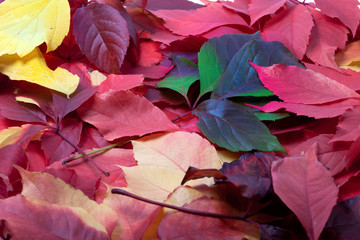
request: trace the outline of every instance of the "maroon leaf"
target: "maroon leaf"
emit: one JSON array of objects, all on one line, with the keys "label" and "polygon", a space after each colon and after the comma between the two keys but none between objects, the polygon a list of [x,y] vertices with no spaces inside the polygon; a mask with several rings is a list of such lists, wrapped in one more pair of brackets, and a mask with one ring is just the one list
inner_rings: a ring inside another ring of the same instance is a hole
[{"label": "maroon leaf", "polygon": [[14,145],[8,145],[0,149],[0,156],[1,162],[0,169],[0,173],[9,178],[7,179],[3,179],[4,181],[8,181],[9,184],[13,185],[13,188],[19,190],[21,183],[20,181],[21,177],[19,173],[14,167],[14,165],[16,165],[25,168],[27,165],[27,159],[23,149],[17,145],[16,144]]},{"label": "maroon leaf", "polygon": [[356,196],[356,197],[343,201],[339,203],[334,207],[332,212],[326,224],[323,232],[320,237],[321,240],[336,239],[353,240],[357,239],[359,235],[360,217],[360,196]]},{"label": "maroon leaf", "polygon": [[15,95],[5,94],[5,93],[0,95],[0,114],[4,117],[11,120],[21,121],[28,122],[33,122],[47,124],[46,117],[46,115],[36,106],[32,104],[25,104],[17,102],[14,96]]},{"label": "maroon leaf", "polygon": [[70,99],[69,99],[62,95],[56,93],[52,93],[53,102],[53,106],[51,106],[53,111],[53,115],[58,122],[59,122],[69,113],[76,109],[93,95],[94,95],[97,89],[91,86],[90,81],[89,75],[85,65],[78,63],[73,64],[64,64],[60,66],[66,69],[73,73],[73,74],[77,74],[80,78],[80,82],[75,92],[71,95]]},{"label": "maroon leaf", "polygon": [[315,144],[305,155],[294,157],[287,157],[282,160],[274,162],[272,166],[272,174],[274,190],[275,192],[280,198],[296,215],[306,231],[310,240],[317,240],[330,214],[332,209],[336,204],[338,189],[329,171],[317,161],[315,150]]},{"label": "maroon leaf", "polygon": [[182,185],[186,183],[187,181],[192,180],[198,179],[206,177],[212,177],[216,179],[222,180],[226,180],[227,178],[226,176],[217,169],[198,169],[194,167],[189,167],[185,174],[185,175],[181,183]]},{"label": "maroon leaf", "polygon": [[[51,131],[45,133],[42,137],[42,142],[41,147],[45,154],[46,158],[50,164],[56,161],[59,161],[70,155],[75,149],[66,141],[56,133]],[[80,122],[76,119],[72,118],[67,118],[62,121],[60,127],[60,131],[75,145],[79,143],[82,129],[82,122]]]},{"label": "maroon leaf", "polygon": [[90,4],[76,10],[74,17],[74,34],[81,50],[94,65],[108,73],[120,73],[120,68],[122,64],[129,45],[129,37],[128,24],[119,11],[108,5],[95,2],[91,2]]}]

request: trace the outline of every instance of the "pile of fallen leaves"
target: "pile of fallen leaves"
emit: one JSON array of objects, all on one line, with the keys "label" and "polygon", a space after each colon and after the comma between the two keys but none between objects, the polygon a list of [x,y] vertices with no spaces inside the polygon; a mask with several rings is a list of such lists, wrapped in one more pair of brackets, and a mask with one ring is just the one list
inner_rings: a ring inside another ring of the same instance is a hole
[{"label": "pile of fallen leaves", "polygon": [[114,0],[0,0],[0,238],[5,239],[310,239],[357,239],[360,220],[360,106],[360,13],[358,0],[316,0],[314,4],[293,0],[242,0],[210,2],[203,0],[203,6],[184,0],[134,0],[125,2]]}]

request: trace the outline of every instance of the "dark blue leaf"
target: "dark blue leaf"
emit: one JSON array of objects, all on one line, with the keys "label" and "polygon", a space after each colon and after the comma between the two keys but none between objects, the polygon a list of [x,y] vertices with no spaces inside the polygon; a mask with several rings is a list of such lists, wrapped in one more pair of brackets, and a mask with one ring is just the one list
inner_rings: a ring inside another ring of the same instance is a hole
[{"label": "dark blue leaf", "polygon": [[260,39],[259,33],[252,34],[254,35],[242,34],[224,35],[220,37],[216,37],[212,38],[202,46],[198,55],[198,60],[200,79],[200,96],[204,95],[204,94],[213,90],[216,84],[219,77],[223,74],[234,55],[242,48],[244,44],[254,39]]},{"label": "dark blue leaf", "polygon": [[211,99],[201,103],[193,112],[199,119],[197,125],[204,135],[212,142],[233,152],[242,151],[250,151],[254,149],[265,151],[285,151],[278,141],[276,137],[272,135],[266,126],[253,114],[240,105],[227,100],[221,100]]},{"label": "dark blue leaf", "polygon": [[264,41],[259,39],[255,39],[247,43],[234,55],[223,74],[219,78],[211,97],[214,98],[227,98],[237,96],[269,96],[273,94],[264,87],[255,69],[250,66],[249,61],[261,66],[269,66],[282,63],[288,65],[295,65],[300,67],[304,67],[299,62],[283,44],[277,41],[271,42]]}]

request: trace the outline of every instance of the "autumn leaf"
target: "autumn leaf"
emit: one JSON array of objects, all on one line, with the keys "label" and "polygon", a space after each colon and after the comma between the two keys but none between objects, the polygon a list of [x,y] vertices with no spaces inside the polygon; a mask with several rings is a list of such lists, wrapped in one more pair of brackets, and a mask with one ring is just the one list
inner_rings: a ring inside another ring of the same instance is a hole
[{"label": "autumn leaf", "polygon": [[346,0],[340,4],[340,2],[335,0],[315,0],[316,4],[317,7],[325,14],[331,17],[335,17],[339,19],[348,27],[349,27],[353,34],[354,36],[356,33],[356,31],[359,24],[360,18],[360,14],[358,10],[358,5],[359,5],[358,1],[354,0]]},{"label": "autumn leaf", "polygon": [[[164,201],[167,197],[176,187],[180,185],[186,171],[189,166],[194,166],[200,168],[220,168],[221,164],[214,147],[208,141],[197,134],[177,131],[176,132],[149,137],[145,137],[140,141],[132,141],[133,145],[134,157],[138,162],[138,166],[126,168],[122,167],[125,173],[126,180],[130,189],[144,197],[159,201]],[[209,181],[201,181],[201,183],[205,183]]]},{"label": "autumn leaf", "polygon": [[22,196],[36,204],[39,204],[64,207],[72,210],[77,209],[81,209],[88,217],[90,222],[96,225],[98,230],[111,232],[117,220],[116,212],[104,204],[99,204],[85,196],[83,192],[75,189],[60,179],[55,178],[47,173],[32,173],[17,167],[22,177],[23,181],[23,190],[21,194]]},{"label": "autumn leaf", "polygon": [[333,238],[342,239],[351,239],[357,236],[357,232],[354,231],[359,224],[360,220],[359,215],[359,209],[360,197],[356,195],[356,197],[340,202],[334,207],[332,212],[328,220],[320,237],[321,240],[329,239]]},{"label": "autumn leaf", "polygon": [[[212,3],[206,7],[195,9],[197,10],[164,10],[150,11],[155,15],[165,20],[165,27],[172,31],[173,33],[186,36],[192,35],[196,35],[207,31],[213,28],[223,25],[236,24],[236,25],[249,26],[242,17],[225,9],[223,6],[218,3]],[[216,19],[212,17],[216,15]]]},{"label": "autumn leaf", "polygon": [[201,103],[193,112],[193,113],[199,117],[199,121],[197,124],[200,129],[208,139],[220,146],[234,152],[241,151],[251,151],[252,149],[256,149],[264,151],[285,151],[277,140],[275,136],[271,135],[269,131],[265,125],[257,119],[257,117],[239,105],[228,100],[221,100],[211,99]]},{"label": "autumn leaf", "polygon": [[119,74],[121,66],[125,57],[126,52],[129,45],[129,35],[128,24],[119,11],[109,5],[95,2],[92,2],[87,5],[76,10],[74,17],[74,34],[77,42],[81,50],[94,65],[108,73],[112,73]]},{"label": "autumn leaf", "polygon": [[47,52],[55,50],[62,42],[69,30],[70,22],[70,7],[68,1],[64,0],[7,0],[0,4],[0,50],[0,55],[9,54],[16,54],[21,57],[23,57],[32,52],[34,48],[35,48],[44,42],[47,44]]},{"label": "autumn leaf", "polygon": [[[239,239],[243,238],[255,240],[255,239],[259,239],[259,230],[256,225],[247,222],[236,220],[215,219],[213,218],[204,220],[204,217],[181,213],[182,212],[177,212],[165,216],[161,222],[158,229],[158,237],[166,239],[176,238],[199,239]],[[195,200],[189,204],[184,205],[184,208],[195,209],[208,212],[223,213],[223,214],[230,213],[234,213],[234,210],[221,201],[213,199],[200,198],[200,199]]]},{"label": "autumn leaf", "polygon": [[306,231],[310,239],[318,239],[320,234],[324,227],[333,207],[335,206],[337,198],[338,189],[329,171],[317,161],[314,146],[303,155],[296,157],[288,157],[278,161],[273,162],[271,171],[273,180],[274,191],[280,198],[296,215]]},{"label": "autumn leaf", "polygon": [[68,96],[75,91],[78,85],[79,81],[79,77],[70,73],[66,70],[62,68],[58,68],[53,71],[47,66],[44,58],[38,48],[35,49],[25,56],[21,58],[15,54],[13,55],[4,55],[0,56],[0,71],[4,74],[8,76],[12,80],[24,80],[29,82],[34,83],[47,88],[61,92]]},{"label": "autumn leaf", "polygon": [[32,139],[34,137],[42,130],[46,127],[41,125],[35,125],[25,124],[19,127],[15,126],[0,130],[0,148],[2,148],[8,145],[14,144],[15,143],[23,147],[26,147],[27,145]]},{"label": "autumn leaf", "polygon": [[302,59],[305,53],[308,44],[311,31],[314,25],[311,13],[308,8],[301,4],[299,4],[294,7],[288,8],[281,12],[273,18],[267,22],[261,32],[261,36],[263,40],[270,41],[279,41],[283,43],[298,59]]},{"label": "autumn leaf", "polygon": [[64,206],[44,204],[37,204],[27,199],[21,195],[16,195],[18,196],[0,200],[1,209],[0,214],[1,219],[5,220],[7,224],[7,229],[13,237],[20,239],[29,239],[29,240],[42,238],[43,239],[108,239],[107,234],[105,230],[101,229],[91,216],[82,209],[71,208]]},{"label": "autumn leaf", "polygon": [[262,0],[252,0],[249,4],[249,14],[251,18],[251,24],[249,25],[253,25],[257,20],[266,15],[274,13],[285,4],[286,0],[277,1],[277,0],[266,1]]},{"label": "autumn leaf", "polygon": [[355,71],[360,72],[359,64],[358,63],[360,60],[360,41],[356,41],[346,45],[345,49],[342,50],[336,53],[335,58],[336,63],[342,68],[349,69],[351,69]]},{"label": "autumn leaf", "polygon": [[200,96],[204,95],[205,93],[213,91],[214,88],[218,81],[218,78],[223,74],[234,55],[240,50],[243,45],[250,41],[254,39],[260,39],[259,34],[247,35],[249,34],[236,34],[232,35],[225,35],[218,38],[216,37],[211,39],[202,46],[198,55],[199,60],[198,67],[199,65],[200,83]]},{"label": "autumn leaf", "polygon": [[[128,136],[143,135],[149,133],[161,131],[172,131],[177,129],[177,126],[172,123],[165,115],[162,111],[153,105],[147,100],[128,91],[119,91],[117,92],[107,92],[100,94],[96,94],[93,100],[86,103],[79,110],[80,116],[83,120],[92,124],[103,134],[106,140],[113,140],[121,137]],[[104,106],[108,106],[105,109]]]},{"label": "autumn leaf", "polygon": [[[311,70],[305,70],[296,66],[274,65],[270,67],[263,67],[251,64],[256,70],[258,72],[259,76],[265,87],[272,91],[276,95],[286,102],[294,103],[313,104],[319,104],[349,98],[358,98],[360,95],[351,89],[333,80]],[[311,84],[307,84],[310,80]]]}]

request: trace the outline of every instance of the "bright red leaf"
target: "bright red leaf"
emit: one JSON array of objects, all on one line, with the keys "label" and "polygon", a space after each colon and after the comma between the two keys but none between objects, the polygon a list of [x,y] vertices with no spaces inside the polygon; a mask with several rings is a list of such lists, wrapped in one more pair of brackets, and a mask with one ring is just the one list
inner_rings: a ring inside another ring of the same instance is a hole
[{"label": "bright red leaf", "polygon": [[332,209],[336,204],[338,189],[330,172],[322,165],[318,161],[316,157],[314,146],[303,155],[295,157],[287,157],[282,160],[274,162],[272,166],[272,174],[274,190],[275,192],[280,198],[296,215],[306,231],[310,240],[317,240],[330,214]]},{"label": "bright red leaf", "polygon": [[102,93],[107,92],[111,90],[115,91],[124,90],[128,90],[138,86],[142,85],[144,78],[144,76],[140,74],[126,75],[119,75],[111,74],[107,76],[107,77],[99,86],[97,91],[98,93]]}]

